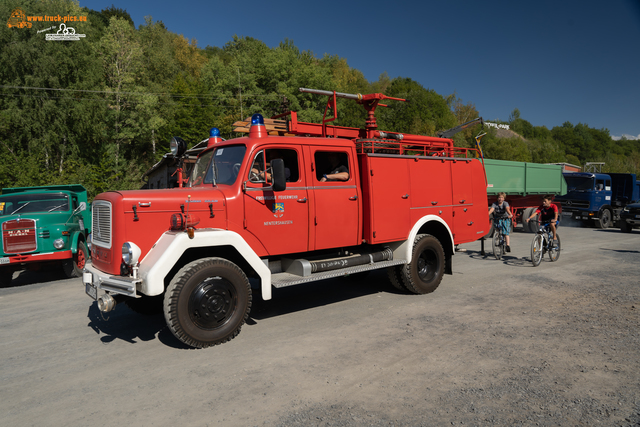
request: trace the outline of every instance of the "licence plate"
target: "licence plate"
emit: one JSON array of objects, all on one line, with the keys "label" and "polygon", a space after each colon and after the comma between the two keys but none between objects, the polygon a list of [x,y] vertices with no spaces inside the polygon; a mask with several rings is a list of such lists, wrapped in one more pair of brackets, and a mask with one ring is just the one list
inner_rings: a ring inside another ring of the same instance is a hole
[{"label": "licence plate", "polygon": [[1,258],[0,259],[0,264],[8,264],[10,263],[10,259],[7,257],[3,257]]},{"label": "licence plate", "polygon": [[640,218],[640,214],[636,214],[638,215],[635,215],[635,218]]},{"label": "licence plate", "polygon": [[562,215],[566,216],[570,216],[573,214],[570,212],[562,212]]},{"label": "licence plate", "polygon": [[88,295],[95,300],[97,300],[97,288],[92,285],[93,284],[87,283],[85,285],[85,290],[87,295]]}]

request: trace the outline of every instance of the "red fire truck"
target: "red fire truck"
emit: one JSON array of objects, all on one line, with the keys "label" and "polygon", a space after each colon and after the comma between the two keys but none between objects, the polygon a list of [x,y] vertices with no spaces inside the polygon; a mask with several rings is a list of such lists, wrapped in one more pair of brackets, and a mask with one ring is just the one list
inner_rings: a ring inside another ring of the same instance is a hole
[{"label": "red fire truck", "polygon": [[[83,277],[87,294],[97,301],[101,312],[111,311],[121,300],[140,313],[161,306],[167,323],[174,335],[188,346],[200,348],[222,343],[235,337],[248,317],[252,300],[251,278],[264,301],[272,298],[272,289],[385,268],[394,287],[420,295],[435,291],[445,273],[451,274],[455,245],[474,241],[487,234],[490,224],[487,212],[486,178],[483,165],[472,150],[455,148],[451,139],[378,131],[374,114],[382,99],[405,101],[380,94],[358,95],[303,89],[300,90],[329,96],[322,124],[299,122],[295,112],[286,113],[287,120],[265,120],[258,113],[252,117],[247,136],[223,141],[214,130],[208,148],[201,153],[184,188],[109,192],[98,195],[92,205],[91,263],[87,263]],[[336,116],[336,97],[351,98],[364,106],[369,114],[364,129],[328,125]],[[185,145],[174,137],[171,150],[180,154]]]}]

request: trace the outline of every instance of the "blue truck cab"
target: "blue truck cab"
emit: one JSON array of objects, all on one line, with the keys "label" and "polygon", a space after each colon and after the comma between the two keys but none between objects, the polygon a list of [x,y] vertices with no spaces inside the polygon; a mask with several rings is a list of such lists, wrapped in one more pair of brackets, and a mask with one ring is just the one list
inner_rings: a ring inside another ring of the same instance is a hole
[{"label": "blue truck cab", "polygon": [[627,205],[640,200],[640,184],[636,179],[636,174],[612,173],[608,174],[598,173],[574,172],[563,174],[567,183],[568,191],[566,195],[556,197],[554,201],[561,204],[563,218],[592,223],[601,228],[609,228],[620,220],[620,214]]}]

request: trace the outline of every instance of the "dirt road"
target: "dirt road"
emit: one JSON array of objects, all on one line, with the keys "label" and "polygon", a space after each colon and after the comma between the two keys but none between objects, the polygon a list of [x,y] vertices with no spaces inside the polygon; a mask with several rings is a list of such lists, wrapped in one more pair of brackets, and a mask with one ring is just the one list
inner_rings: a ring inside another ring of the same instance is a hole
[{"label": "dirt road", "polygon": [[226,344],[203,350],[186,349],[167,329],[162,316],[144,317],[121,305],[104,321],[94,302],[86,296],[80,279],[68,280],[25,272],[15,280],[16,286],[0,290],[0,424],[8,426],[72,426],[101,425],[172,426],[178,425],[243,426],[438,426],[443,425],[640,426],[640,233],[560,227],[564,251],[556,264],[545,260],[535,269],[529,261],[531,234],[513,233],[512,252],[501,261],[479,255],[479,243],[463,245],[454,258],[454,276],[446,276],[437,292],[423,296],[398,293],[380,271],[357,283],[342,279],[277,290],[270,302],[255,297],[251,318],[238,337]]}]

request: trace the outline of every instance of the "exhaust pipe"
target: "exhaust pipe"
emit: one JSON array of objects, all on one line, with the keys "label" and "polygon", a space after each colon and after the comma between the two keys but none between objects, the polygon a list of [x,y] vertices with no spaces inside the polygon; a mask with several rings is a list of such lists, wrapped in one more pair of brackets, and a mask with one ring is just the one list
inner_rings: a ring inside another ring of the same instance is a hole
[{"label": "exhaust pipe", "polygon": [[116,304],[116,300],[110,295],[105,293],[100,297],[99,297],[97,301],[99,310],[104,313],[107,313],[111,311],[115,308]]}]

